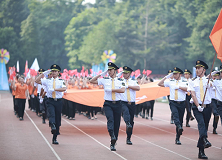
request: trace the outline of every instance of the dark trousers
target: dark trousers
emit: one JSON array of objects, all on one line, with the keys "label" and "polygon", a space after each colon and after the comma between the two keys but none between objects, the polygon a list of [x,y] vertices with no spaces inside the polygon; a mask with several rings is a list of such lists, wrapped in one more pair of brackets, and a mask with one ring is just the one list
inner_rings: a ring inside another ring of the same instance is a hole
[{"label": "dark trousers", "polygon": [[104,110],[107,120],[107,128],[110,135],[111,135],[113,132],[115,136],[118,140],[119,127],[120,127],[121,116],[122,106],[120,101],[118,101],[118,102],[114,104],[115,103],[105,101],[103,106]]},{"label": "dark trousers", "polygon": [[155,100],[150,100],[152,101],[148,101],[150,102],[150,106],[147,111],[148,117],[149,115],[149,111],[152,111],[150,113],[150,117],[153,117],[153,112]]},{"label": "dark trousers", "polygon": [[190,96],[186,95],[185,106],[186,104],[186,112],[187,112],[186,116],[186,120],[188,123],[191,117],[192,117],[191,110],[192,104],[190,103],[191,95]]},{"label": "dark trousers", "polygon": [[[134,116],[136,107],[135,103],[131,104],[129,104],[126,102],[121,102],[122,106],[122,108],[123,118],[125,122],[130,122],[130,123],[132,126],[133,128],[134,124]],[[132,133],[133,129],[132,130],[131,132],[126,132],[127,136],[127,138],[131,138]]]},{"label": "dark trousers", "polygon": [[69,117],[74,118],[75,118],[76,105],[75,102],[69,101],[68,102],[68,117],[71,118]]},{"label": "dark trousers", "polygon": [[214,129],[217,129],[218,122],[218,118],[215,118],[219,116],[218,110],[217,107],[217,100],[216,99],[212,99],[210,106],[211,106],[213,115],[214,115],[213,126]]},{"label": "dark trousers", "polygon": [[22,117],[23,119],[25,107],[26,99],[17,99],[18,105],[18,113],[19,117]]},{"label": "dark trousers", "polygon": [[210,118],[211,118],[211,114],[212,108],[208,104],[206,108],[204,108],[203,112],[199,112],[196,106],[194,104],[192,107],[194,115],[196,119],[198,124],[199,138],[197,145],[198,148],[203,149],[204,149],[203,143],[204,145],[203,138],[207,138],[207,134]]},{"label": "dark trousers", "polygon": [[13,100],[14,110],[17,114],[18,112],[18,105],[16,101],[18,100],[14,98],[16,97],[14,96],[13,95]]},{"label": "dark trousers", "polygon": [[56,128],[56,132],[58,135],[59,131],[59,127],[61,126],[61,120],[62,106],[63,104],[61,99],[56,101],[52,99],[48,99],[46,102],[47,106],[47,110],[48,114],[49,124],[55,124]]},{"label": "dark trousers", "polygon": [[[180,125],[182,128],[183,124],[183,120],[185,109],[185,101],[183,102],[178,103],[174,101],[170,101],[170,107],[173,117],[174,122],[176,126]],[[176,128],[176,132],[178,132],[177,130]],[[178,136],[178,133],[177,134]]]},{"label": "dark trousers", "polygon": [[35,102],[35,106],[36,114],[39,114],[40,112],[40,104],[38,96],[34,98],[36,99],[34,100]]}]

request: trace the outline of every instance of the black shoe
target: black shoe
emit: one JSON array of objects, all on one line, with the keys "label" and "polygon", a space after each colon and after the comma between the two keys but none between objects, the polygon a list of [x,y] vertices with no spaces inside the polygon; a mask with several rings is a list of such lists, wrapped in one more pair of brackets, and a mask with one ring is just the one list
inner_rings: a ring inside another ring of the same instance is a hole
[{"label": "black shoe", "polygon": [[186,127],[190,127],[189,123],[187,121],[186,126]]},{"label": "black shoe", "polygon": [[111,144],[110,147],[111,152],[112,151],[116,151],[115,144]]},{"label": "black shoe", "polygon": [[142,118],[145,118],[145,115],[142,115]]},{"label": "black shoe", "polygon": [[110,134],[111,138],[111,144],[115,145],[116,141],[116,138],[114,134]]},{"label": "black shoe", "polygon": [[153,120],[153,117],[151,117],[151,120]]},{"label": "black shoe", "polygon": [[130,122],[126,122],[126,131],[128,132],[132,132],[132,124],[131,126]]},{"label": "black shoe", "polygon": [[132,143],[129,138],[127,138],[126,143],[126,144],[131,145],[132,145]]},{"label": "black shoe", "polygon": [[51,124],[51,132],[52,134],[56,134],[56,129],[55,124]]},{"label": "black shoe", "polygon": [[135,115],[136,118],[138,118],[138,115]]},{"label": "black shoe", "polygon": [[213,129],[213,134],[218,134],[216,131],[216,129]]},{"label": "black shoe", "polygon": [[183,129],[179,124],[177,127],[178,135],[182,135]]},{"label": "black shoe", "polygon": [[198,158],[201,159],[207,159],[209,158],[205,155],[204,150],[199,150]]},{"label": "black shoe", "polygon": [[174,121],[172,120],[171,119],[170,124],[174,124]]},{"label": "black shoe", "polygon": [[43,125],[44,124],[46,123],[44,118],[42,121]]},{"label": "black shoe", "polygon": [[190,118],[191,122],[192,121],[195,119],[192,115]]},{"label": "black shoe", "polygon": [[52,144],[54,144],[58,145],[59,144],[57,140],[52,140]]},{"label": "black shoe", "polygon": [[24,119],[21,117],[19,117],[19,120],[22,121]]},{"label": "black shoe", "polygon": [[203,138],[204,146],[204,148],[208,148],[211,147],[211,143],[206,139],[208,138]]},{"label": "black shoe", "polygon": [[179,139],[176,139],[175,142],[175,144],[180,145],[181,145],[181,143]]}]

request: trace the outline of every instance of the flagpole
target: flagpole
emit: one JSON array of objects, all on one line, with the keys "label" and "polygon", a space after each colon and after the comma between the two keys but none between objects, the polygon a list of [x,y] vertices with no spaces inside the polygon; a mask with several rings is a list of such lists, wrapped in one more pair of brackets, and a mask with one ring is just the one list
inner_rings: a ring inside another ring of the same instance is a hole
[{"label": "flagpole", "polygon": [[[214,64],[217,53],[215,52],[213,63],[211,69],[210,74],[208,78],[207,86],[208,86],[211,76],[212,71]],[[203,99],[201,107],[202,106],[203,107],[204,102],[207,91],[208,87],[206,87],[206,88]]]}]

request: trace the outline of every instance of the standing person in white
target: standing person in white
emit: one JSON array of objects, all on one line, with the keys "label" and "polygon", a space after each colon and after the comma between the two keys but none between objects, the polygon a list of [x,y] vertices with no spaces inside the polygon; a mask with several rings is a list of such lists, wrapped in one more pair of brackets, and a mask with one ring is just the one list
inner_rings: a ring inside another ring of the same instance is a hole
[{"label": "standing person in white", "polygon": [[[182,134],[183,130],[182,125],[183,127],[183,120],[185,109],[185,104],[187,88],[187,84],[186,86],[187,81],[183,81],[180,76],[184,73],[183,72],[180,68],[176,67],[175,67],[173,71],[174,72],[170,74],[163,78],[158,84],[159,86],[164,87],[169,87],[170,89],[170,108],[173,115],[173,119],[176,127],[176,137],[175,144],[180,145],[181,145],[180,138],[180,137]],[[173,76],[175,78],[169,81],[164,81],[167,79],[172,76],[173,73]]]},{"label": "standing person in white", "polygon": [[208,158],[205,154],[204,149],[207,148],[211,147],[211,143],[207,140],[208,135],[207,134],[209,123],[211,117],[212,107],[210,106],[211,100],[211,96],[209,90],[207,90],[206,95],[204,100],[204,94],[207,88],[209,89],[211,85],[206,83],[208,83],[208,79],[205,77],[205,73],[208,68],[208,65],[204,62],[200,60],[196,60],[196,73],[197,77],[188,82],[188,89],[191,93],[192,99],[194,104],[193,104],[192,108],[193,112],[198,124],[199,138],[197,145],[199,149],[198,159],[208,159]]},{"label": "standing person in white", "polygon": [[123,118],[126,124],[126,133],[127,135],[126,144],[131,145],[132,145],[131,138],[132,133],[134,124],[134,116],[136,107],[135,103],[136,97],[136,91],[139,91],[140,89],[140,87],[137,81],[136,80],[132,80],[130,77],[133,70],[129,67],[128,66],[124,66],[123,69],[123,74],[124,80],[123,80],[126,85],[126,89],[124,93],[123,95],[122,93],[122,106]]},{"label": "standing person in white", "polygon": [[[121,94],[125,92],[125,84],[122,79],[117,78],[116,75],[117,69],[120,69],[114,63],[110,62],[108,64],[108,70],[94,77],[90,80],[90,83],[98,84],[99,85],[103,85],[104,89],[104,97],[105,101],[103,107],[107,120],[107,127],[109,134],[111,138],[110,150],[112,151],[116,151],[115,145],[118,138],[120,124],[121,118],[122,105],[121,104]],[[109,76],[110,77],[105,77],[108,72]],[[103,79],[98,77],[103,76]]]},{"label": "standing person in white", "polygon": [[[57,135],[59,135],[59,128],[61,125],[61,119],[62,107],[63,103],[62,102],[63,92],[66,91],[66,86],[64,80],[58,78],[61,69],[58,65],[54,64],[49,68],[51,69],[44,72],[37,77],[35,82],[42,85],[46,86],[48,100],[46,101],[47,105],[47,110],[48,114],[49,124],[51,128],[51,132],[53,135],[52,144],[59,144],[57,140]],[[41,79],[44,75],[48,75],[50,72],[50,70],[52,74],[52,78],[50,79]]]}]

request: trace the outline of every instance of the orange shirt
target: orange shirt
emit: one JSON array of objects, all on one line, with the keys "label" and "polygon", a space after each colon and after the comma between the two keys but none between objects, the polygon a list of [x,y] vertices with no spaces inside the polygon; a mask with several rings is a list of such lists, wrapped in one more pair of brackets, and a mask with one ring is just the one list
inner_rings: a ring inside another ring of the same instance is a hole
[{"label": "orange shirt", "polygon": [[28,88],[28,87],[25,83],[23,86],[19,83],[17,83],[16,86],[16,93],[15,98],[22,99],[26,99],[26,94],[25,93]]},{"label": "orange shirt", "polygon": [[[16,92],[15,91],[12,87],[12,85],[11,83],[12,95],[15,96]],[[17,83],[17,81],[15,81],[15,86]]]}]

